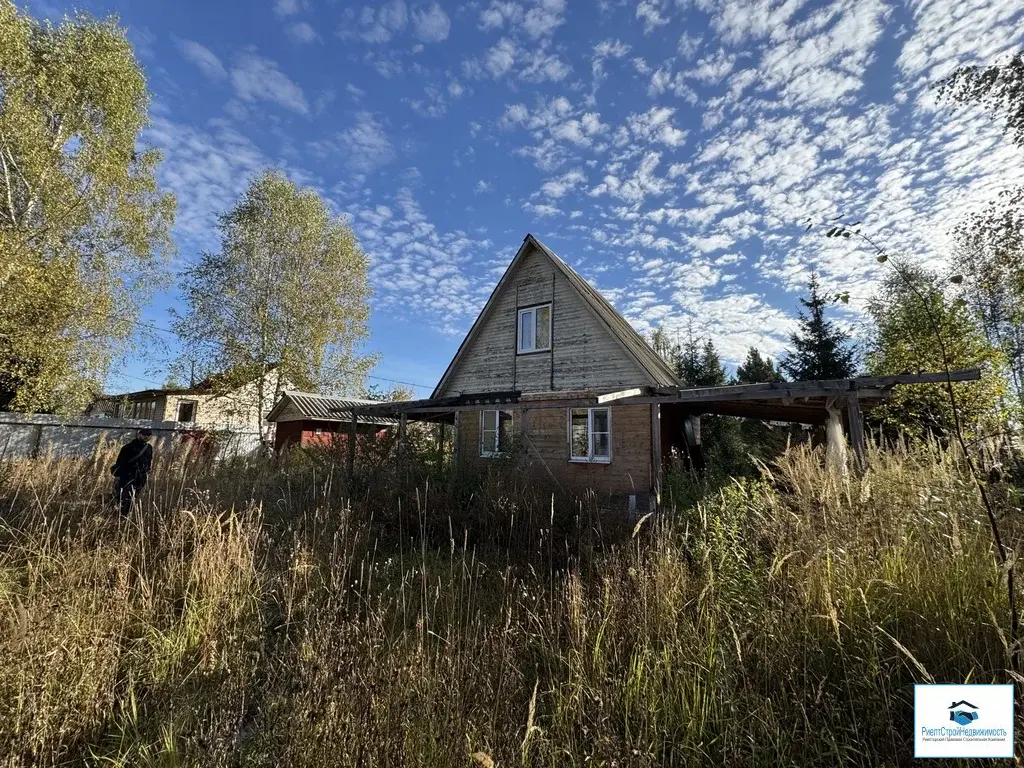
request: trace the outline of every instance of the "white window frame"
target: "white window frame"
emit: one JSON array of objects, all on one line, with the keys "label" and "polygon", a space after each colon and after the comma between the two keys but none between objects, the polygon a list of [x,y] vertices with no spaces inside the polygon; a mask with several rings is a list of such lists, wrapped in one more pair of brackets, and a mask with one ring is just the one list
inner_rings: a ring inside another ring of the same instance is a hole
[{"label": "white window frame", "polygon": [[[514,411],[496,409],[479,411],[479,455],[483,458],[497,458],[505,455],[505,451],[501,450],[501,413],[507,413],[510,432],[514,423]],[[488,412],[495,415],[495,430],[485,430],[485,416]],[[494,432],[494,442],[490,445],[485,444],[485,432]]]},{"label": "white window frame", "polygon": [[[612,409],[608,406],[592,408],[568,408],[567,413],[567,427],[569,462],[574,463],[591,463],[610,464],[612,459]],[[587,410],[587,434],[588,452],[587,456],[573,456],[572,422],[573,412]],[[607,412],[608,456],[594,456],[594,415],[595,411],[603,411]]]},{"label": "white window frame", "polygon": [[[194,400],[180,400],[177,402],[176,415],[176,423],[194,424],[197,422],[198,410],[198,401]],[[183,405],[192,405],[192,419],[187,421],[181,419],[181,409]]]},{"label": "white window frame", "polygon": [[[536,305],[518,310],[516,326],[517,346],[517,354],[529,354],[539,352],[547,352],[551,350],[553,333],[552,320],[551,302]],[[542,347],[536,347],[537,313],[544,308],[548,308],[548,334],[547,345]],[[532,321],[533,337],[530,346],[526,346],[522,337],[522,322],[524,315],[531,315]]]}]

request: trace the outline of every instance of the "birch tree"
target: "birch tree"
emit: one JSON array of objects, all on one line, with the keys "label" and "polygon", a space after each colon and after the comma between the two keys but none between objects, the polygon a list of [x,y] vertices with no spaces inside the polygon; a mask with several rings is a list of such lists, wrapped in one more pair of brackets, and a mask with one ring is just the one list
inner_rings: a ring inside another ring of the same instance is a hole
[{"label": "birch tree", "polygon": [[212,374],[216,389],[227,391],[254,381],[252,411],[264,445],[269,439],[263,419],[286,386],[321,392],[360,392],[373,359],[358,352],[368,333],[369,299],[368,260],[346,219],[332,214],[324,200],[312,189],[301,189],[278,170],[268,170],[255,179],[234,207],[220,217],[221,250],[205,254],[181,274],[180,286],[187,310],[174,316],[174,328],[183,345],[182,361],[195,362],[200,373]]},{"label": "birch tree", "polygon": [[164,268],[172,246],[169,234],[175,211],[174,196],[159,191],[154,174],[161,154],[138,148],[139,135],[147,124],[149,97],[143,73],[123,30],[114,19],[100,21],[82,15],[57,26],[39,23],[8,0],[0,0],[0,410],[73,411],[83,406],[102,381],[111,360],[130,337],[137,314]]}]

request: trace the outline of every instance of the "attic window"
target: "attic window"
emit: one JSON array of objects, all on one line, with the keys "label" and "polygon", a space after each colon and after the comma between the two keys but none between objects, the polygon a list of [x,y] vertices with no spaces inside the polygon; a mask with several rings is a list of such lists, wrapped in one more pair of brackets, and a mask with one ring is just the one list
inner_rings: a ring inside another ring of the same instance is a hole
[{"label": "attic window", "polygon": [[518,310],[517,352],[521,354],[551,350],[551,303],[523,309]]}]

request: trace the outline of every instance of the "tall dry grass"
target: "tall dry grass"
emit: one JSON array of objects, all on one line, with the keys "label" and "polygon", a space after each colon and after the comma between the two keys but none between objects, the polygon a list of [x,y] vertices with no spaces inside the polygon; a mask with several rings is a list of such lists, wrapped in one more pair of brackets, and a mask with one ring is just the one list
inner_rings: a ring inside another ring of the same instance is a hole
[{"label": "tall dry grass", "polygon": [[[132,519],[118,520],[104,500],[107,459],[5,463],[0,473],[0,765],[393,766],[907,765],[912,755],[913,682],[1007,682],[1006,595],[975,489],[956,453],[926,445],[873,453],[867,478],[840,484],[825,476],[820,454],[794,449],[756,481],[735,482],[690,508],[664,512],[625,532],[590,507],[540,495],[510,471],[472,482],[411,462],[368,469],[350,485],[329,454],[297,454],[282,462],[206,464],[164,460]],[[1015,493],[1004,488],[1002,521],[1012,542],[1019,540]]]}]

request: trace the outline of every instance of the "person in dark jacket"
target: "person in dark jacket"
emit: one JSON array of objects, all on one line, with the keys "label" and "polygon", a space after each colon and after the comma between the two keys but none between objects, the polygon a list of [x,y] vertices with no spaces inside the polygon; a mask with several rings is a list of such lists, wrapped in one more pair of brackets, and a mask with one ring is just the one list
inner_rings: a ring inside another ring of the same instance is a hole
[{"label": "person in dark jacket", "polygon": [[147,481],[152,464],[153,451],[150,441],[153,433],[148,429],[140,429],[137,437],[122,447],[114,464],[111,468],[111,473],[115,478],[115,497],[119,503],[122,516],[129,514],[134,500],[141,492]]}]

